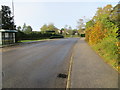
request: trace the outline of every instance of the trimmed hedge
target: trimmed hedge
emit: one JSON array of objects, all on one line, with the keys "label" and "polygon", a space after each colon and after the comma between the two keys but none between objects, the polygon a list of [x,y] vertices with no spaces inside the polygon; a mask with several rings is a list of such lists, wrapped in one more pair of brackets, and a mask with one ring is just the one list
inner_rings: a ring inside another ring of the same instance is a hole
[{"label": "trimmed hedge", "polygon": [[60,38],[64,38],[64,36],[60,35],[54,35],[56,36],[51,36],[50,39]]},{"label": "trimmed hedge", "polygon": [[81,34],[81,37],[85,37],[85,34]]},{"label": "trimmed hedge", "polygon": [[57,34],[47,33],[35,32],[36,31],[28,33],[27,34],[21,31],[17,31],[19,32],[16,34],[16,42],[22,40],[34,40],[43,39],[47,39],[52,38],[50,39],[55,38],[65,38],[61,35]]}]

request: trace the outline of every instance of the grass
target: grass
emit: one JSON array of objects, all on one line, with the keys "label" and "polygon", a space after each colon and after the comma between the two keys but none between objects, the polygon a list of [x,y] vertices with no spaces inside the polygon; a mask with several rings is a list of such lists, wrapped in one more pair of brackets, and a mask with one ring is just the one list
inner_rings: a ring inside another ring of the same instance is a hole
[{"label": "grass", "polygon": [[27,42],[38,41],[48,40],[50,39],[41,39],[37,40],[22,40],[17,42]]},{"label": "grass", "polygon": [[79,35],[66,35],[65,38],[69,38],[80,37]]}]

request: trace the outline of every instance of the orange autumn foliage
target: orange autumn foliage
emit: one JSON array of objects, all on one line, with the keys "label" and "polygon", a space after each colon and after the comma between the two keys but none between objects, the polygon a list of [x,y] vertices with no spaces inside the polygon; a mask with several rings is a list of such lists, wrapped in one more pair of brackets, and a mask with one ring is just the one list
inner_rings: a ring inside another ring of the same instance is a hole
[{"label": "orange autumn foliage", "polygon": [[103,29],[103,25],[99,22],[97,22],[93,27],[87,28],[86,32],[87,34],[86,35],[86,39],[89,43],[89,44],[93,45],[96,44],[102,40],[106,35],[107,30],[105,29]]}]

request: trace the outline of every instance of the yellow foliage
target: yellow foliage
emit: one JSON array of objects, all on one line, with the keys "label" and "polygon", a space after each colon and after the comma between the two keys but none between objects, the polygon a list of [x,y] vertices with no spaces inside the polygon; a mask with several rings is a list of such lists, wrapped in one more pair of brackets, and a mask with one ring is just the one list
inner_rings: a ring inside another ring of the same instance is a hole
[{"label": "yellow foliage", "polygon": [[88,43],[92,45],[96,44],[102,40],[107,34],[106,35],[107,29],[103,29],[103,25],[99,22],[97,22],[93,27],[87,28],[86,33],[86,41],[90,42]]},{"label": "yellow foliage", "polygon": [[119,48],[120,46],[120,42],[116,42],[116,44]]}]

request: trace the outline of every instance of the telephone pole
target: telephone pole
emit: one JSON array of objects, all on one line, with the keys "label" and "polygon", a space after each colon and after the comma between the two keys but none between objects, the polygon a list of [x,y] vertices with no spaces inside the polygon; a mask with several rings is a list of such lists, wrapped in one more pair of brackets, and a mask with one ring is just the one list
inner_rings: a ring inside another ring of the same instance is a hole
[{"label": "telephone pole", "polygon": [[12,1],[12,9],[13,19],[14,21],[14,4],[13,0]]},{"label": "telephone pole", "polygon": [[13,21],[13,28],[14,30],[14,25],[15,24],[14,20],[15,22],[14,17],[14,1],[12,0],[12,9]]}]

